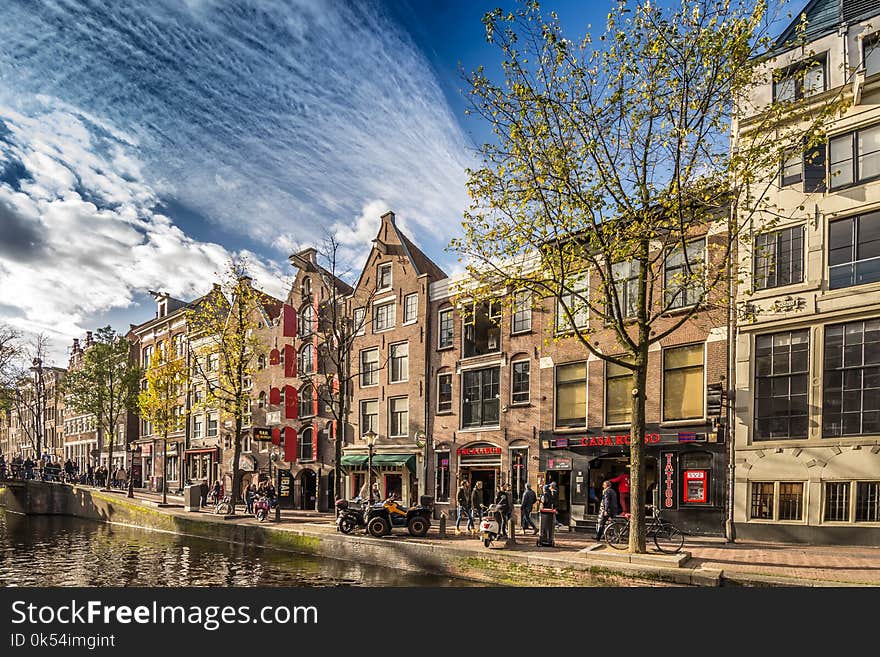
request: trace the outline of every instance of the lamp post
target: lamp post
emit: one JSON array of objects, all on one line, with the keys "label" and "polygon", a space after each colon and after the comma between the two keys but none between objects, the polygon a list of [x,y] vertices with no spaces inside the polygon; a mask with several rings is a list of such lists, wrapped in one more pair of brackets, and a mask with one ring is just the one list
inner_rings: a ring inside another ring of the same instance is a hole
[{"label": "lamp post", "polygon": [[372,467],[373,452],[375,441],[377,437],[376,432],[371,429],[365,433],[365,438],[367,442],[368,450],[368,479],[369,503],[373,504],[372,476],[373,472]]},{"label": "lamp post", "polygon": [[135,448],[132,442],[127,442],[128,460],[128,473],[127,498],[134,498],[133,491],[133,463]]},{"label": "lamp post", "polygon": [[429,457],[427,436],[424,431],[419,430],[414,435],[414,439],[417,447],[424,448],[424,477],[422,485],[423,495],[427,495],[428,473],[428,468],[429,466],[428,461]]},{"label": "lamp post", "polygon": [[281,517],[280,501],[281,483],[281,469],[279,463],[280,456],[278,447],[276,446],[271,456],[271,460],[274,464],[276,476],[275,505],[275,521],[280,523]]}]

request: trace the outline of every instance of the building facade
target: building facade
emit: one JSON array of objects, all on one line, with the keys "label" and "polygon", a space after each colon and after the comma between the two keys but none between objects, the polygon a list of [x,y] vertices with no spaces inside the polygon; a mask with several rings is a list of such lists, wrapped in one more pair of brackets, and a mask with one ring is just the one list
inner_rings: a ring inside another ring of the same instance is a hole
[{"label": "building facade", "polygon": [[[734,508],[737,536],[791,541],[880,544],[880,47],[880,5],[848,0],[817,0],[806,5],[807,43],[803,48],[786,46],[795,29],[794,22],[779,39],[779,54],[769,65],[752,101],[757,108],[775,102],[794,102],[799,109],[843,95],[847,109],[826,126],[827,141],[806,155],[794,150],[771,181],[771,202],[787,214],[787,219],[762,215],[754,223],[750,247],[742,254],[743,281],[739,288],[740,318],[736,352],[736,450]],[[751,116],[738,124],[738,139],[747,139],[759,116]]]}]

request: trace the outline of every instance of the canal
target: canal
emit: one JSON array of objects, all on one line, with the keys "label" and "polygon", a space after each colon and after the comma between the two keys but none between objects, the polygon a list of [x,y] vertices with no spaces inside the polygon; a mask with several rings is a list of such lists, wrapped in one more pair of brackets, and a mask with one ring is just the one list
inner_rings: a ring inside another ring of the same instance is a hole
[{"label": "canal", "polygon": [[298,586],[476,586],[472,582],[326,558],[303,555],[112,525],[64,516],[23,516],[0,511],[0,586]]}]

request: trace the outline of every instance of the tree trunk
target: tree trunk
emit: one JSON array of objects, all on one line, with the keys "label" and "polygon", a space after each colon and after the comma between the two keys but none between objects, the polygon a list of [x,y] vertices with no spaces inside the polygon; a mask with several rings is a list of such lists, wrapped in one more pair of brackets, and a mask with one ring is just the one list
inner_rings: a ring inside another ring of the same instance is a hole
[{"label": "tree trunk", "polygon": [[167,478],[168,473],[167,458],[167,432],[165,432],[163,436],[163,497],[162,501],[163,505],[167,503],[167,491],[168,487]]},{"label": "tree trunk", "polygon": [[338,403],[339,412],[337,415],[339,419],[336,424],[336,434],[334,442],[334,460],[335,464],[334,473],[334,492],[336,497],[345,497],[342,493],[342,472],[341,467],[342,451],[342,447],[344,440],[346,420],[345,407],[345,390],[341,384]]},{"label": "tree trunk", "polygon": [[242,419],[239,414],[235,419],[235,426],[234,449],[232,468],[233,472],[233,476],[231,492],[231,515],[235,515],[237,502],[240,492],[240,466],[241,446],[242,424]]},{"label": "tree trunk", "polygon": [[645,487],[645,447],[644,438],[646,431],[646,420],[645,416],[646,404],[647,356],[647,344],[636,359],[636,368],[633,374],[633,388],[636,392],[632,397],[630,439],[630,491],[629,495],[630,521],[629,552],[641,554],[646,552],[645,528],[645,517],[643,504]]},{"label": "tree trunk", "polygon": [[109,441],[107,443],[107,475],[105,481],[104,490],[110,490],[110,477],[112,470],[113,440],[114,437],[111,429]]}]

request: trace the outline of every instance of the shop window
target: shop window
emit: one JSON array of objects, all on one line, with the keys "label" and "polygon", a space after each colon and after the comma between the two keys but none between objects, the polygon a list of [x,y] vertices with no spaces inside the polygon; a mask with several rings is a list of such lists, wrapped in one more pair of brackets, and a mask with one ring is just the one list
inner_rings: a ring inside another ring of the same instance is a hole
[{"label": "shop window", "polygon": [[510,471],[511,497],[514,503],[517,503],[522,497],[528,478],[528,447],[512,447],[510,450]]},{"label": "shop window", "polygon": [[404,382],[408,380],[408,343],[404,342],[390,345],[389,350],[390,356],[389,383]]},{"label": "shop window", "polygon": [[393,437],[404,437],[408,436],[408,397],[402,397],[400,398],[393,398],[389,399],[389,435]]},{"label": "shop window", "polygon": [[676,309],[696,305],[705,293],[705,258],[706,242],[704,238],[687,243],[684,248],[680,247],[671,250],[667,255],[664,265],[664,279],[665,301],[668,309]]},{"label": "shop window", "polygon": [[531,330],[532,318],[531,293],[525,289],[516,293],[514,297],[514,301],[512,327],[512,333],[523,333]]},{"label": "shop window", "polygon": [[804,264],[804,237],[805,227],[802,225],[758,235],[755,240],[754,251],[754,273],[755,289],[760,290],[789,285],[803,282]]},{"label": "shop window", "polygon": [[606,361],[605,367],[606,377],[606,425],[623,425],[631,422],[632,403],[633,371],[629,368]]},{"label": "shop window", "polygon": [[470,357],[499,352],[501,348],[501,333],[500,329],[501,313],[501,302],[493,300],[473,304],[464,312],[463,353],[464,357]]},{"label": "shop window", "polygon": [[437,451],[435,454],[436,461],[435,482],[435,496],[437,502],[449,502],[450,496],[450,451]]},{"label": "shop window", "polygon": [[880,281],[880,211],[869,214],[830,222],[829,229],[829,289],[837,289]]},{"label": "shop window", "polygon": [[496,367],[477,370],[469,370],[462,373],[462,418],[461,422],[462,428],[485,426],[497,426],[499,422],[499,390],[500,368]]},{"label": "shop window", "polygon": [[824,505],[823,520],[826,522],[845,522],[849,520],[849,508],[850,482],[825,482],[824,487]]},{"label": "shop window", "polygon": [[856,522],[880,522],[880,481],[867,481],[863,482],[857,482],[856,487]]},{"label": "shop window", "polygon": [[378,348],[374,348],[361,351],[360,356],[360,383],[361,387],[378,385],[379,357],[379,352]]},{"label": "shop window", "polygon": [[880,433],[880,319],[825,326],[825,338],[823,412],[823,437],[833,437]]},{"label": "shop window", "polygon": [[454,331],[453,308],[447,308],[439,311],[438,324],[439,328],[438,345],[438,349],[442,349],[449,348],[453,346]]},{"label": "shop window", "polygon": [[511,404],[527,404],[530,400],[530,360],[522,360],[512,362],[511,377]]},{"label": "shop window", "polygon": [[371,431],[377,434],[378,426],[378,400],[364,400],[360,402],[360,433],[362,436]]},{"label": "shop window", "polygon": [[703,367],[704,344],[665,349],[663,353],[664,372],[663,385],[663,420],[668,421],[697,419],[702,418],[704,413],[704,397],[705,393]]},{"label": "shop window", "polygon": [[586,362],[580,362],[556,366],[556,392],[555,396],[556,404],[556,426],[562,428],[586,427],[587,396]]},{"label": "shop window", "polygon": [[438,413],[448,412],[452,411],[452,381],[453,377],[452,373],[440,373],[438,376],[438,405],[437,409]]},{"label": "shop window", "polygon": [[755,440],[771,440],[807,437],[809,408],[808,399],[809,362],[809,329],[757,336],[755,343]]},{"label": "shop window", "polygon": [[418,313],[418,294],[414,294],[405,295],[404,302],[404,323],[412,323],[417,321]]},{"label": "shop window", "polygon": [[750,519],[772,520],[774,515],[774,498],[775,486],[774,482],[752,482],[751,487]]}]

